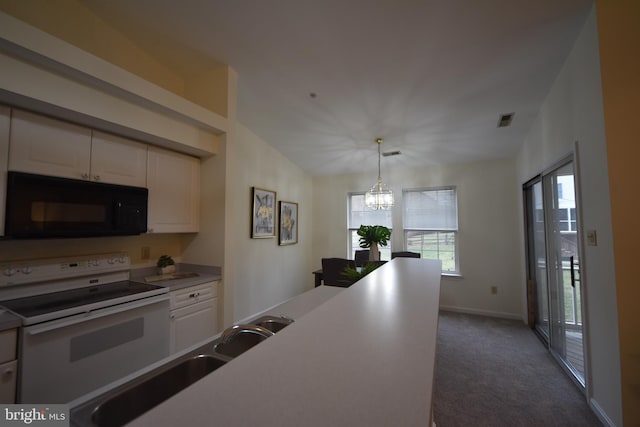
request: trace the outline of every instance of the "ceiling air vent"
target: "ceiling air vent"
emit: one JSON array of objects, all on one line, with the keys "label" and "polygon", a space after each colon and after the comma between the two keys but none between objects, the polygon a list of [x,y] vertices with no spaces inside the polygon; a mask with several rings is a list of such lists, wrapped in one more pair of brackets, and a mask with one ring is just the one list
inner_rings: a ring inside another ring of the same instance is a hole
[{"label": "ceiling air vent", "polygon": [[396,150],[397,151],[392,151],[383,153],[381,154],[385,157],[399,155],[401,154],[401,152]]},{"label": "ceiling air vent", "polygon": [[509,114],[504,114],[500,116],[499,121],[497,126],[498,128],[502,127],[506,127],[510,125],[512,121],[514,114],[515,113],[507,113]]}]

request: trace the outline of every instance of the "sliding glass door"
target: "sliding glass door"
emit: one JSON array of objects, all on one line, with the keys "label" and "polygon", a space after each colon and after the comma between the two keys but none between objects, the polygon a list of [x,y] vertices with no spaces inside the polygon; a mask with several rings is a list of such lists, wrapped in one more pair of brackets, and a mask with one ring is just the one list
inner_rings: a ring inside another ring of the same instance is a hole
[{"label": "sliding glass door", "polygon": [[568,159],[538,178],[531,181],[524,186],[525,207],[527,227],[527,256],[529,285],[536,290],[530,292],[530,309],[534,312],[535,328],[547,342],[551,351],[577,380],[584,386],[585,377],[580,273],[580,254],[578,238],[578,216],[573,161]]},{"label": "sliding glass door", "polygon": [[530,318],[528,323],[534,328],[548,344],[549,338],[549,317],[548,300],[549,294],[547,284],[545,227],[542,192],[542,177],[536,177],[524,186],[527,244],[527,275],[528,299]]}]

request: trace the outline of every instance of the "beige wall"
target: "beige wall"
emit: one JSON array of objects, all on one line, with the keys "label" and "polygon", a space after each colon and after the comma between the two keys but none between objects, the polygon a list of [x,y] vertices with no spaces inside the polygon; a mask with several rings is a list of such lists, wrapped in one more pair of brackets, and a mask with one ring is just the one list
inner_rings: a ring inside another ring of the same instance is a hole
[{"label": "beige wall", "polygon": [[138,75],[143,78],[179,95],[184,95],[184,83],[182,77],[160,63],[154,58],[132,43],[118,32],[106,24],[77,0],[28,0],[22,1],[0,0],[0,9],[56,37],[66,41],[82,49]]},{"label": "beige wall", "polygon": [[[227,218],[226,225],[230,232],[226,253],[229,260],[227,264],[231,270],[233,298],[233,319],[225,318],[227,324],[263,310],[312,288],[313,282],[311,259],[312,235],[312,222],[315,215],[312,206],[312,181],[308,175],[244,126],[238,124],[235,144],[227,146],[228,187],[227,208],[231,215]],[[250,239],[252,201],[250,188],[254,186],[275,191],[278,199],[298,203],[299,211],[298,233],[299,244],[279,247],[277,238]],[[230,275],[228,269],[225,273],[225,288]]]},{"label": "beige wall", "polygon": [[[163,254],[172,254],[176,260],[180,262],[183,247],[178,235],[168,234],[149,234],[140,236],[108,237],[73,239],[20,240],[13,241],[9,240],[0,241],[0,261],[13,260],[21,260],[41,258],[58,257],[92,254],[99,254],[111,252],[127,252],[130,256],[132,264],[136,267],[154,266],[158,257]],[[141,253],[142,247],[150,247],[150,258],[146,260],[141,259]]]},{"label": "beige wall", "polygon": [[141,77],[146,80],[187,99],[222,116],[227,118],[227,66],[203,59],[194,66],[185,66],[177,70],[175,64],[168,65],[167,60],[152,55],[132,42],[97,16],[81,2],[77,0],[0,0],[0,10],[75,46]]},{"label": "beige wall", "polygon": [[[501,160],[415,169],[396,168],[383,173],[383,180],[394,191],[397,202],[393,210],[392,250],[403,250],[402,215],[402,188],[432,187],[455,185],[458,193],[460,265],[462,277],[443,277],[440,300],[441,306],[462,311],[523,319],[518,238],[520,218],[515,207],[519,204],[514,163],[513,159]],[[313,177],[313,209],[315,213],[313,232],[313,269],[321,268],[321,257],[346,257],[348,241],[347,224],[347,193],[367,191],[375,180],[375,172],[367,174],[348,175],[327,177]],[[498,295],[491,295],[491,286],[498,286]]]},{"label": "beige wall", "polygon": [[[595,15],[592,11],[571,52],[545,100],[537,118],[519,153],[518,160],[518,173],[520,185],[573,152],[574,142],[578,142],[578,171],[577,175],[580,197],[579,207],[582,217],[580,236],[584,240],[584,230],[596,230],[598,246],[585,245],[581,260],[584,310],[586,320],[585,329],[587,359],[588,397],[592,406],[606,422],[622,427],[620,401],[620,371],[617,332],[616,279],[613,258],[613,241],[609,203],[606,143],[605,139],[598,51],[598,38]],[[518,234],[524,237],[524,230]],[[525,283],[524,275],[520,283]]]},{"label": "beige wall", "polygon": [[640,31],[640,2],[633,0],[597,0],[598,24],[609,174],[615,263],[622,384],[622,397],[624,426],[640,426],[640,317],[637,312],[640,301],[640,288],[638,284],[637,255],[640,232],[636,224],[640,205],[640,201],[637,196],[639,179],[637,161],[640,156],[640,145],[637,140],[640,133],[640,121],[638,117],[640,101],[640,53],[639,49]]}]

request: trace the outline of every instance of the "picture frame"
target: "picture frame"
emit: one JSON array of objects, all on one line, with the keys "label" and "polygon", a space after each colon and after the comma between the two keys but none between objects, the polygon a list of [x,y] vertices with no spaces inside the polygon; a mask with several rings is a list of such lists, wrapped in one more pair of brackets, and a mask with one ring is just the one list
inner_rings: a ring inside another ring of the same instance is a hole
[{"label": "picture frame", "polygon": [[276,192],[271,190],[264,189],[252,186],[251,238],[271,238],[275,237],[276,231]]},{"label": "picture frame", "polygon": [[298,203],[286,201],[279,201],[279,226],[278,241],[279,245],[290,245],[298,243]]}]

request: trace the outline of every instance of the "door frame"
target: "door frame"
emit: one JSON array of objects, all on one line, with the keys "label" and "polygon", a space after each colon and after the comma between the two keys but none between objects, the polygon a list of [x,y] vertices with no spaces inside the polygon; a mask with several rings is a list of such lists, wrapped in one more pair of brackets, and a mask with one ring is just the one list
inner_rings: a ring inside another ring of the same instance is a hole
[{"label": "door frame", "polygon": [[[579,157],[580,151],[579,141],[575,141],[571,152],[565,155],[545,168],[522,185],[523,203],[525,227],[525,252],[526,278],[527,304],[528,312],[530,307],[529,262],[530,251],[529,247],[528,224],[527,202],[525,198],[527,187],[538,181],[543,182],[545,176],[573,161],[574,189],[575,195],[577,231],[576,235],[578,248],[580,252],[580,289],[583,342],[584,384],[577,378],[569,367],[551,348],[551,324],[548,339],[542,337],[533,324],[533,329],[564,371],[585,395],[588,400],[591,394],[590,387],[592,377],[590,367],[589,323],[587,314],[588,301],[587,292],[588,280],[585,244],[583,237],[584,229],[582,197],[581,173]],[[543,183],[543,201],[547,202]],[[547,260],[549,255],[546,241],[545,249]]]}]

